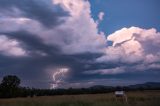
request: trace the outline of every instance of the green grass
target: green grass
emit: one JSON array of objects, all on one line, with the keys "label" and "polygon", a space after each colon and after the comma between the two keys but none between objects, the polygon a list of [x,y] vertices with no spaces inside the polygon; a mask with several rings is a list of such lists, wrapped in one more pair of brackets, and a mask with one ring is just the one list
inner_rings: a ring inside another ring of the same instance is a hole
[{"label": "green grass", "polygon": [[127,93],[128,99],[128,104],[124,102],[120,99],[116,100],[116,99],[113,93],[103,94],[99,94],[81,95],[66,95],[58,96],[42,97],[24,98],[5,99],[0,99],[0,106],[160,106],[160,91],[146,91],[142,92],[129,92]]}]

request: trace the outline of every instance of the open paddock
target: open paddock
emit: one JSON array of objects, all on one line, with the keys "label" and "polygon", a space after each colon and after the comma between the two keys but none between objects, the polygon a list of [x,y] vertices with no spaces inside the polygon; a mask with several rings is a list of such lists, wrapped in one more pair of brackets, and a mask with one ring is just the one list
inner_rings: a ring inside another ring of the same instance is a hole
[{"label": "open paddock", "polygon": [[31,98],[30,97],[26,98],[22,98],[4,99],[0,99],[0,106],[160,106],[160,91],[135,91],[133,92],[128,92],[126,93],[128,98],[128,103],[127,103],[121,99],[117,99],[117,101],[114,93],[100,94],[93,94],[75,95],[70,95],[52,96],[35,97]]}]

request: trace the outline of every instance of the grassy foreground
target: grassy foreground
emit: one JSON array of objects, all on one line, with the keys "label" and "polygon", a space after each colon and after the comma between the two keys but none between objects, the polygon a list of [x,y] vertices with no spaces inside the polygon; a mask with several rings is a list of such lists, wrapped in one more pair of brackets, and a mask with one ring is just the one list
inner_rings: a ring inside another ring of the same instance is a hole
[{"label": "grassy foreground", "polygon": [[0,106],[160,106],[160,91],[146,91],[140,92],[141,91],[137,92],[129,92],[127,93],[128,99],[128,104],[123,102],[121,99],[116,100],[116,99],[113,93],[103,94],[98,94],[80,95],[64,95],[60,96],[42,97],[24,98],[5,99],[0,99]]}]

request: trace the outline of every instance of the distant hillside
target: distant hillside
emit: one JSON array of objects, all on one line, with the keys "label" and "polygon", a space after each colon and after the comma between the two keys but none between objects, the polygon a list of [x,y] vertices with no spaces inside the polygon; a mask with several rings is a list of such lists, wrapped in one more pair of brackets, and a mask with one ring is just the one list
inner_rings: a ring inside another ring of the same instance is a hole
[{"label": "distant hillside", "polygon": [[116,90],[118,88],[119,89],[120,88],[133,90],[131,89],[160,89],[160,82],[145,82],[147,83],[139,84],[125,86],[121,86],[113,87],[111,86],[97,85],[91,87],[88,89],[98,90],[109,89]]},{"label": "distant hillside", "polygon": [[160,88],[160,82],[149,82],[142,84],[138,84],[127,86],[130,88],[136,88],[134,89],[139,88]]},{"label": "distant hillside", "polygon": [[111,89],[115,87],[110,86],[98,85],[96,85],[89,88],[92,89]]}]

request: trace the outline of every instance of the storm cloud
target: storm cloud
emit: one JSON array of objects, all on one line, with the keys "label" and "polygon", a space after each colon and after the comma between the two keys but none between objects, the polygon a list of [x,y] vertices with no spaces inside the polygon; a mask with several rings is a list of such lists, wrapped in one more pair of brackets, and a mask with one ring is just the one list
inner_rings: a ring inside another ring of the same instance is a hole
[{"label": "storm cloud", "polygon": [[[0,75],[1,79],[4,75],[13,74],[18,75],[22,80],[22,85],[41,88],[48,88],[55,83],[53,77],[60,70],[67,68],[67,74],[62,75],[61,78],[59,87],[76,87],[87,86],[97,84],[102,84],[108,82],[110,85],[113,78],[114,83],[119,83],[120,79],[124,81],[128,74],[129,75],[137,76],[137,72],[142,73],[139,71],[145,71],[150,74],[150,70],[154,70],[156,73],[160,68],[160,56],[159,52],[160,34],[154,29],[144,29],[136,27],[124,28],[108,36],[103,32],[98,29],[99,22],[103,20],[104,13],[100,12],[98,22],[92,18],[90,1],[85,0],[0,0]],[[113,42],[113,45],[108,45],[109,41]]]},{"label": "storm cloud", "polygon": [[0,3],[0,5],[1,13],[5,15],[2,16],[11,16],[12,18],[17,17],[24,17],[39,21],[41,23],[47,27],[51,27],[60,24],[63,20],[59,19],[61,18],[69,15],[66,11],[62,10],[58,5],[53,6],[51,0],[11,0],[13,1],[7,0],[1,0]]}]

